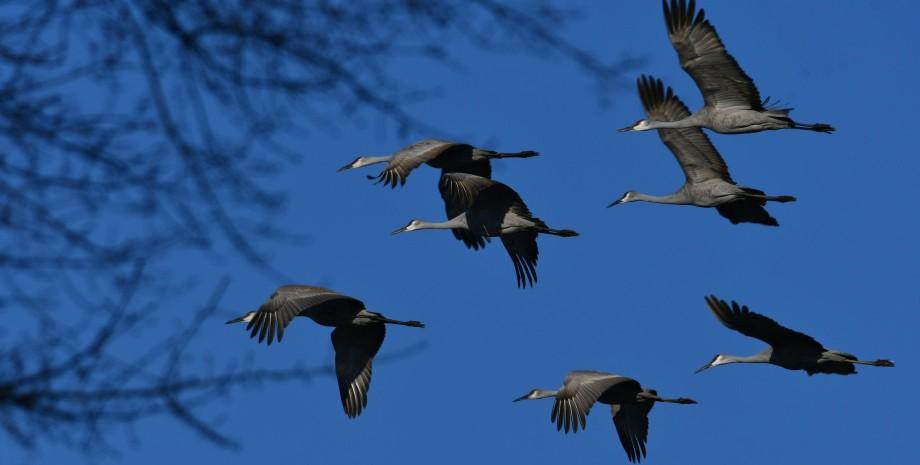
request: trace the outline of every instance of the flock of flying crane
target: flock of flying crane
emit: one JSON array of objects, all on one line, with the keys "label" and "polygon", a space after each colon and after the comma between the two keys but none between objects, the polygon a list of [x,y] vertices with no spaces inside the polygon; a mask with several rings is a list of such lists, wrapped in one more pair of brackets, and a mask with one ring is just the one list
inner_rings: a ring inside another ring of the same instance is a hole
[{"label": "flock of flying crane", "polygon": [[[672,194],[658,197],[630,190],[609,206],[635,201],[713,207],[734,224],[745,222],[774,226],[779,224],[764,208],[767,202],[794,202],[792,195],[770,196],[757,189],[737,185],[730,176],[726,164],[701,128],[721,133],[736,134],[782,129],[799,129],[830,133],[835,129],[826,124],[801,124],[788,117],[791,109],[769,106],[760,96],[754,84],[727,51],[701,8],[697,13],[694,0],[662,0],[669,38],[683,67],[702,92],[706,104],[694,114],[657,78],[642,75],[638,80],[638,93],[648,116],[619,131],[657,130],[663,143],[673,152],[687,179],[684,185]],[[532,214],[516,191],[491,177],[490,159],[534,157],[538,152],[501,153],[461,143],[425,139],[388,156],[361,156],[338,171],[387,162],[381,174],[367,177],[393,187],[404,184],[412,170],[424,164],[443,170],[438,185],[449,220],[438,223],[414,219],[392,234],[423,229],[450,229],[455,237],[474,250],[484,247],[491,237],[500,237],[513,263],[519,287],[533,286],[537,279],[536,270],[538,233],[567,237],[579,235],[573,230],[551,228]],[[421,322],[394,320],[368,310],[360,300],[324,288],[302,285],[282,285],[261,307],[227,323],[244,322],[259,342],[281,341],[286,327],[296,316],[307,316],[319,325],[335,327],[332,333],[337,378],[343,407],[349,419],[358,416],[366,406],[374,357],[383,343],[386,323],[424,328]],[[576,432],[586,427],[586,417],[595,402],[609,404],[617,434],[630,462],[638,462],[647,455],[648,414],[655,402],[694,404],[690,398],[665,398],[631,378],[601,371],[570,371],[559,390],[534,389],[514,401],[555,397],[550,420],[561,430]],[[724,326],[769,344],[763,351],[747,357],[719,354],[697,371],[732,363],[767,363],[808,373],[854,374],[856,364],[886,367],[895,366],[890,360],[864,361],[851,354],[827,348],[808,335],[784,327],[768,317],[749,311],[747,307],[710,296],[704,299],[714,315]]]}]

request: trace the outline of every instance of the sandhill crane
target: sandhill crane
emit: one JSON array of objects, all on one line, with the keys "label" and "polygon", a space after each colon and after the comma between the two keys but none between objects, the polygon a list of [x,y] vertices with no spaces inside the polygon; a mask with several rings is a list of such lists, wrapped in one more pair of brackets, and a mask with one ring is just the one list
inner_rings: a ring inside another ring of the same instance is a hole
[{"label": "sandhill crane", "polygon": [[[665,196],[653,196],[631,190],[607,207],[634,201],[715,207],[719,213],[734,224],[746,222],[777,226],[778,222],[763,208],[767,201],[787,202],[796,200],[791,196],[768,196],[760,190],[736,185],[729,174],[726,164],[705,133],[698,127],[687,127],[678,129],[658,129],[662,141],[674,155],[685,175],[685,184],[675,193]],[[648,116],[653,119],[667,122],[680,120],[689,116],[689,110],[672,91],[670,87],[665,91],[662,81],[649,76],[641,76],[637,82],[640,98]]]},{"label": "sandhill crane", "polygon": [[[425,139],[403,148],[393,154],[385,156],[359,156],[355,160],[339,169],[339,172],[355,168],[386,162],[388,166],[376,176],[366,176],[395,188],[397,184],[404,185],[411,171],[423,164],[442,169],[442,173],[466,173],[491,178],[491,159],[512,158],[527,158],[539,155],[536,151],[524,151],[512,153],[501,153],[490,150],[478,148],[464,143],[430,139]],[[486,246],[486,240],[462,230],[453,230],[453,235],[468,247],[477,250]],[[448,220],[461,212],[451,210],[450,205],[445,205]]]},{"label": "sandhill crane", "polygon": [[768,317],[749,311],[747,306],[741,306],[733,301],[730,306],[725,301],[709,295],[705,300],[714,315],[725,326],[747,336],[759,339],[770,345],[758,354],[746,357],[718,354],[709,363],[698,369],[697,373],[712,367],[734,363],[768,363],[791,370],[804,370],[810,375],[817,373],[838,374],[847,375],[856,373],[854,364],[888,367],[893,367],[894,363],[888,360],[862,361],[854,355],[826,348],[810,336],[784,327]]},{"label": "sandhill crane", "polygon": [[519,195],[507,185],[484,177],[463,173],[445,173],[441,178],[441,190],[447,209],[458,213],[446,222],[431,222],[415,219],[411,220],[405,227],[395,230],[392,234],[423,229],[456,229],[469,231],[473,236],[479,238],[500,237],[515,267],[518,287],[532,286],[537,279],[535,268],[538,257],[536,238],[539,233],[565,237],[578,236],[577,232],[565,229],[559,230],[550,228],[541,220],[533,216]]},{"label": "sandhill crane", "polygon": [[431,139],[425,139],[405,147],[390,155],[384,156],[360,156],[337,171],[341,171],[386,162],[387,166],[379,175],[367,177],[395,188],[397,184],[404,185],[411,171],[423,164],[442,169],[442,173],[457,172],[473,174],[487,178],[491,177],[490,159],[509,158],[526,158],[538,155],[536,151],[525,151],[513,153],[501,153],[476,147],[463,143]]},{"label": "sandhill crane", "polygon": [[379,313],[368,311],[360,300],[320,287],[304,285],[285,285],[278,288],[258,310],[248,312],[240,317],[226,323],[248,322],[246,329],[251,331],[251,338],[258,334],[260,343],[266,340],[269,346],[276,335],[280,344],[286,326],[297,316],[309,317],[319,325],[334,327],[331,336],[335,354],[335,365],[341,400],[346,415],[350,418],[358,417],[367,404],[367,397],[371,379],[373,359],[383,342],[385,335],[385,324],[393,324],[423,328],[424,324],[417,321],[400,321],[387,318]]},{"label": "sandhill crane", "polygon": [[638,462],[646,456],[646,446],[648,431],[648,414],[656,401],[683,404],[696,404],[694,400],[687,398],[672,399],[659,397],[655,390],[642,387],[636,380],[623,376],[597,371],[572,371],[567,374],[563,384],[558,390],[535,389],[513,401],[528,400],[555,397],[550,419],[556,423],[557,430],[576,433],[580,425],[583,430],[586,426],[586,417],[595,402],[611,405],[611,414],[620,441],[630,461]]},{"label": "sandhill crane", "polygon": [[663,128],[705,127],[720,133],[735,134],[781,129],[801,129],[827,133],[834,132],[834,127],[822,123],[804,124],[793,121],[788,115],[792,108],[780,108],[770,105],[769,99],[762,100],[753,80],[744,72],[733,57],[726,50],[714,28],[705,17],[704,9],[695,14],[695,0],[671,0],[669,9],[667,0],[662,0],[669,38],[679,58],[682,68],[694,79],[704,98],[704,106],[697,112],[675,121],[662,121],[654,118],[642,119],[620,131],[642,131]]}]

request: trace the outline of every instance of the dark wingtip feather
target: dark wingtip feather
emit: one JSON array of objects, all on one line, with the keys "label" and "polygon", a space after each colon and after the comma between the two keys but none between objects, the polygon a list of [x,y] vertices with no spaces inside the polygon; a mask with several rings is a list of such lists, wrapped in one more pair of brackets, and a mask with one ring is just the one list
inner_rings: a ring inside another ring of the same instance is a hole
[{"label": "dark wingtip feather", "polygon": [[714,308],[717,304],[719,300],[715,295],[711,294],[707,296],[704,296],[704,299],[709,306]]},{"label": "dark wingtip feather", "polygon": [[266,313],[266,318],[263,318],[263,320],[260,324],[261,327],[258,340],[260,344],[264,341],[269,325],[269,321],[265,321],[268,316]]},{"label": "dark wingtip feather", "polygon": [[[701,8],[698,13],[697,12],[696,18],[693,22],[694,25],[697,25],[706,23],[705,12],[705,10]],[[691,13],[692,15],[692,11],[691,9]]]}]

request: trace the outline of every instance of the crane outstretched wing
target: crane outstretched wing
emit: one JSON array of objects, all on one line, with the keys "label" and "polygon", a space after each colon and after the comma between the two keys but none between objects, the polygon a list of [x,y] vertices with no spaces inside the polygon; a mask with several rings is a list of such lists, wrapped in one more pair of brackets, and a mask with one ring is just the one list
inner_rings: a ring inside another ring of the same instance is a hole
[{"label": "crane outstretched wing", "polygon": [[537,276],[535,268],[537,263],[539,252],[536,239],[539,234],[535,231],[522,231],[502,235],[501,239],[513,263],[515,270],[517,282],[517,286],[523,288],[528,286],[532,287],[537,280]]},{"label": "crane outstretched wing", "polygon": [[564,381],[562,388],[557,392],[551,414],[551,422],[556,423],[557,430],[568,433],[570,429],[576,434],[580,423],[581,429],[586,428],[586,416],[590,413],[590,409],[600,396],[610,389],[615,387],[628,393],[634,391],[634,395],[641,391],[641,387],[638,382],[630,378],[608,373],[593,371],[580,371],[569,371]]},{"label": "crane outstretched wing", "polygon": [[774,347],[783,346],[790,346],[813,350],[823,350],[823,346],[810,336],[784,327],[768,317],[752,312],[745,306],[741,306],[733,300],[730,307],[726,301],[719,299],[713,294],[705,298],[707,304],[718,320],[724,325],[747,336],[759,339]]},{"label": "crane outstretched wing", "polygon": [[408,146],[395,153],[384,170],[376,176],[368,176],[369,179],[378,179],[378,181],[395,188],[397,184],[404,185],[411,171],[425,163],[433,160],[446,151],[455,147],[465,146],[470,147],[466,144],[432,139],[426,139]]},{"label": "crane outstretched wing", "polygon": [[331,337],[335,352],[335,365],[341,400],[346,414],[349,418],[354,418],[361,414],[366,405],[371,380],[373,359],[381,346],[385,336],[385,327],[382,323],[365,326],[347,326],[337,327],[332,333]]},{"label": "crane outstretched wing", "polygon": [[[734,183],[723,159],[701,128],[691,127],[687,128],[658,129],[659,136],[675,157],[682,169],[688,182],[698,183],[713,178],[718,178]],[[637,81],[639,95],[646,112],[650,119],[666,122],[677,121],[690,117],[691,113],[684,103],[675,95],[670,87],[665,88],[661,80],[650,76],[642,75]]]},{"label": "crane outstretched wing", "polygon": [[279,343],[282,340],[286,326],[299,314],[315,306],[335,301],[337,305],[344,305],[357,311],[364,308],[364,304],[359,300],[321,287],[301,285],[286,285],[277,289],[268,300],[261,306],[247,325],[246,330],[251,331],[251,337],[259,336],[258,342],[260,343],[267,339],[267,345],[271,344],[276,336]]},{"label": "crane outstretched wing", "polygon": [[[770,226],[779,226],[778,221],[769,214],[765,207],[766,201],[761,199],[745,198],[736,200],[732,202],[716,206],[716,208],[719,214],[728,219],[734,224],[742,223],[743,222],[760,224]],[[765,192],[750,188],[743,188],[747,191],[764,196]]]},{"label": "crane outstretched wing", "polygon": [[640,399],[635,403],[611,404],[611,413],[617,434],[623,448],[627,455],[630,462],[638,462],[646,456],[646,446],[649,426],[648,415],[655,401],[648,399]]},{"label": "crane outstretched wing", "polygon": [[745,108],[759,110],[763,109],[760,95],[753,81],[742,69],[732,55],[727,52],[715,29],[705,17],[703,8],[697,14],[694,0],[670,0],[670,8],[667,0],[662,0],[666,24],[669,38],[678,55],[681,66],[695,81],[704,98],[706,105],[721,108]]},{"label": "crane outstretched wing", "polygon": [[[447,218],[451,219],[463,213],[471,206],[478,192],[489,186],[490,182],[480,181],[476,179],[491,181],[486,177],[465,173],[450,172],[442,174],[439,181],[439,191],[444,202]],[[452,232],[455,238],[462,241],[467,247],[476,250],[484,247],[488,241],[487,237],[465,230],[454,229]]]},{"label": "crane outstretched wing", "polygon": [[448,207],[448,211],[452,212],[456,211],[463,212],[473,207],[474,204],[481,193],[486,190],[491,188],[500,183],[488,178],[466,173],[452,172],[442,174],[439,184],[439,190],[445,203]]}]

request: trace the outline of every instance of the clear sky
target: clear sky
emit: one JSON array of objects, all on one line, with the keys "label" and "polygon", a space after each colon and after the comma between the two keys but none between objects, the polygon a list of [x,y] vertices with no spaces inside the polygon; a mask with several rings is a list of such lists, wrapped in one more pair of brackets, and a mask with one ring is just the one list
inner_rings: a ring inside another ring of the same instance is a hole
[{"label": "clear sky", "polygon": [[[355,421],[343,415],[334,378],[321,378],[310,384],[272,385],[231,395],[211,410],[226,432],[243,443],[240,452],[219,449],[167,417],[146,421],[125,437],[125,447],[113,463],[310,463],[315,464],[626,463],[606,406],[597,406],[588,418],[588,429],[574,436],[558,433],[549,421],[551,400],[511,403],[533,387],[557,388],[569,369],[594,369],[628,375],[665,396],[694,397],[698,406],[658,404],[651,413],[647,463],[801,463],[872,464],[907,463],[916,457],[917,330],[920,326],[917,247],[920,156],[914,137],[920,64],[915,19],[920,13],[917,2],[768,1],[700,2],[725,43],[762,92],[794,107],[797,121],[833,123],[835,135],[790,131],[734,136],[710,135],[739,183],[777,194],[796,195],[798,202],[768,206],[782,226],[732,225],[713,210],[637,203],[604,209],[628,189],[663,195],[681,186],[683,174],[655,133],[618,134],[615,130],[644,116],[633,85],[614,95],[610,105],[600,105],[592,82],[572,64],[514,53],[494,53],[456,45],[454,51],[466,66],[456,70],[414,61],[400,64],[405,80],[444,91],[407,109],[445,133],[400,135],[378,117],[365,115],[302,135],[303,161],[276,179],[291,198],[280,224],[312,238],[307,245],[270,244],[265,251],[276,267],[299,282],[324,285],[358,298],[391,318],[423,320],[427,329],[390,327],[381,355],[424,342],[428,348],[408,358],[376,365],[367,411]],[[358,154],[385,154],[422,137],[452,137],[501,151],[538,150],[539,158],[496,162],[494,177],[516,189],[534,212],[553,227],[578,229],[580,238],[540,237],[539,282],[534,289],[516,290],[512,265],[498,240],[480,252],[468,251],[444,230],[389,235],[413,218],[443,220],[435,169],[413,171],[406,186],[392,190],[365,180],[378,169],[335,173]],[[891,358],[898,368],[860,367],[858,376],[813,376],[769,366],[732,366],[692,373],[718,352],[746,355],[759,351],[763,344],[722,327],[707,310],[702,296],[711,293],[741,302],[832,347],[869,359]],[[679,66],[666,35],[658,1],[581,3],[586,14],[567,29],[569,39],[612,61],[628,52],[649,58],[641,71],[662,78],[693,110],[701,105],[700,93]],[[329,330],[304,319],[292,323],[282,344],[258,347],[241,329],[214,320],[195,344],[225,360],[249,356],[264,367],[317,366],[332,360]],[[175,256],[175,266],[209,276],[165,319],[182,317],[207,299],[213,283],[226,273],[232,280],[219,316],[229,318],[259,305],[280,284],[239,260]],[[24,454],[6,443],[2,463],[78,463],[81,456],[54,447]]]}]

